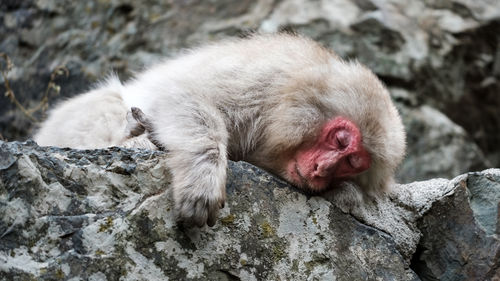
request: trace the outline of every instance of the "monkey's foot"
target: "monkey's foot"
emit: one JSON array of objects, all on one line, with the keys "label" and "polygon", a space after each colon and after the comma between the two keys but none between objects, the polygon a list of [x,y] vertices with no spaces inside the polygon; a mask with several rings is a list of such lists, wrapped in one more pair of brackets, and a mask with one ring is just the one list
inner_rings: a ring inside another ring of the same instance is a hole
[{"label": "monkey's foot", "polygon": [[165,150],[164,146],[154,138],[154,132],[152,123],[149,117],[144,114],[142,110],[136,107],[132,107],[130,111],[127,114],[126,118],[128,123],[126,129],[128,133],[129,139],[125,142],[126,146],[131,147],[137,147],[162,150]]},{"label": "monkey's foot", "polygon": [[120,146],[127,148],[142,148],[152,150],[159,150],[159,147],[152,142],[151,141],[146,134],[143,134],[138,136],[129,138],[124,141],[123,142]]}]

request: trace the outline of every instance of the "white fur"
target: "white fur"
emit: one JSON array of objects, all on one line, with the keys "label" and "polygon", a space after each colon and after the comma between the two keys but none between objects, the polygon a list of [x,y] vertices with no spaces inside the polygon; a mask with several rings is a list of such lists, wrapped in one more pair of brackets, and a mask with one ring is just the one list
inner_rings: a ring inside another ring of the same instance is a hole
[{"label": "white fur", "polygon": [[50,112],[48,119],[44,122],[34,138],[39,145],[45,146],[49,145],[53,146],[79,148],[79,149],[96,148],[100,148],[117,145],[123,142],[126,136],[126,114],[128,109],[122,99],[121,92],[123,87],[116,77],[112,77],[98,88],[60,103],[55,109]]},{"label": "white fur", "polygon": [[34,139],[41,145],[68,146],[78,148],[94,148],[118,145],[139,145],[144,139],[137,141],[127,139],[125,114],[133,106],[140,108],[152,120],[154,138],[170,151],[169,163],[173,176],[173,190],[177,211],[182,219],[201,225],[206,222],[213,223],[218,209],[224,203],[227,159],[246,160],[287,178],[282,159],[287,150],[298,146],[317,132],[322,123],[338,115],[344,115],[359,125],[363,135],[363,144],[372,155],[373,167],[357,179],[365,190],[383,190],[391,180],[394,170],[403,157],[405,148],[405,136],[399,116],[391,101],[388,93],[377,78],[368,70],[356,62],[344,62],[334,54],[308,39],[287,35],[264,35],[238,40],[229,40],[187,52],[175,59],[164,61],[139,74],[136,78],[122,85],[114,77],[97,89],[63,102],[52,111]]}]

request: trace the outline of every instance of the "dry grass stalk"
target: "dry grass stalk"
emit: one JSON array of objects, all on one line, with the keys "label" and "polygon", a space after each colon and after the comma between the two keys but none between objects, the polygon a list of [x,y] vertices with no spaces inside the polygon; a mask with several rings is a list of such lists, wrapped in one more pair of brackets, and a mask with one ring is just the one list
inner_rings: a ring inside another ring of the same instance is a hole
[{"label": "dry grass stalk", "polygon": [[27,108],[22,105],[16,97],[10,85],[7,75],[12,69],[14,65],[6,53],[0,53],[0,57],[5,61],[5,66],[0,68],[0,72],[2,76],[4,81],[4,85],[6,89],[5,95],[10,101],[12,103],[31,121],[34,123],[40,122],[32,115],[38,111],[44,112],[48,109],[49,101],[50,94],[57,95],[60,93],[60,86],[55,83],[55,79],[59,76],[63,75],[67,77],[69,76],[69,70],[64,66],[58,66],[51,72],[50,80],[44,93],[39,103],[31,108]]}]

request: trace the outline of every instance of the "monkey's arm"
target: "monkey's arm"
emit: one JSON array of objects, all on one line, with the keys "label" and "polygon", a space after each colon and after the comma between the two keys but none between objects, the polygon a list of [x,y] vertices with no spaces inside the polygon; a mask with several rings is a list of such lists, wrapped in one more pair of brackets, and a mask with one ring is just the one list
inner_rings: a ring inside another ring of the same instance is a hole
[{"label": "monkey's arm", "polygon": [[225,199],[226,171],[227,163],[227,145],[228,135],[224,120],[220,112],[205,104],[194,104],[184,99],[181,103],[169,107],[170,111],[162,111],[150,119],[146,118],[142,119],[140,111],[136,111],[135,117],[145,126],[145,130],[150,132],[152,141],[168,149],[167,163],[173,176],[172,188],[176,214],[179,221],[189,224],[194,224],[200,227],[206,224],[213,226],[216,222],[218,210],[223,207]]},{"label": "monkey's arm", "polygon": [[[128,137],[121,146],[135,148],[157,149],[164,150],[168,146],[169,153],[168,162],[173,175],[173,193],[178,219],[183,222],[189,224],[193,223],[200,227],[206,224],[213,226],[216,220],[218,211],[224,204],[225,196],[225,185],[227,161],[226,156],[226,131],[223,120],[219,120],[219,114],[200,109],[183,112],[182,117],[169,116],[164,118],[158,118],[152,119],[135,106],[127,114],[127,133]],[[173,120],[173,122],[161,122],[167,120]]]}]

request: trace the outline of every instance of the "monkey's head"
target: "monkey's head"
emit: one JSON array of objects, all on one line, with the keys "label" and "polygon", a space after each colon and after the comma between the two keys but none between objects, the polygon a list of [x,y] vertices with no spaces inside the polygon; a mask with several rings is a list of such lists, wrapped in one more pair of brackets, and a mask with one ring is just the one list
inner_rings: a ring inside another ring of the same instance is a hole
[{"label": "monkey's head", "polygon": [[338,116],[326,122],[322,127],[315,141],[308,142],[299,147],[292,158],[287,163],[285,174],[287,179],[299,187],[307,188],[313,191],[321,191],[326,189],[331,186],[333,182],[352,178],[369,169],[371,164],[371,156],[362,144],[362,135],[357,125],[348,119],[342,116]]},{"label": "monkey's head", "polygon": [[[368,69],[356,62],[344,62],[333,55],[324,65],[301,70],[294,73],[290,83],[282,88],[281,100],[276,102],[270,117],[272,121],[266,130],[265,137],[264,153],[273,158],[267,166],[269,170],[276,173],[296,186],[315,193],[325,191],[336,186],[341,181],[353,181],[369,193],[386,190],[393,180],[395,170],[404,157],[406,144],[404,128],[399,115],[391,100],[388,92],[379,79]],[[265,168],[267,164],[257,163]]]}]

